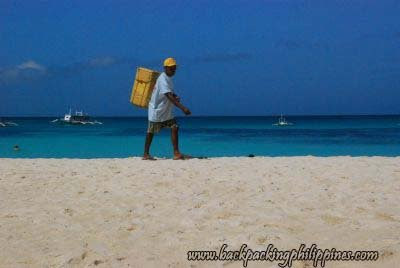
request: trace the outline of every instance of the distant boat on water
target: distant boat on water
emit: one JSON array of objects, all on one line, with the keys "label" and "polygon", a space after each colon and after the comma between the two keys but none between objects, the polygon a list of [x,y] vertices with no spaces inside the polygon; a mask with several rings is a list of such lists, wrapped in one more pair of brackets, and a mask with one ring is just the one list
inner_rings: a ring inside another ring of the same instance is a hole
[{"label": "distant boat on water", "polygon": [[2,121],[0,118],[0,127],[14,126],[18,126],[19,125],[15,123],[10,121]]},{"label": "distant boat on water", "polygon": [[80,112],[76,111],[74,115],[71,112],[71,108],[69,112],[70,113],[65,114],[63,118],[53,120],[53,121],[50,122],[57,122],[65,124],[81,125],[85,125],[87,124],[91,125],[98,124],[102,124],[101,122],[94,120],[96,121],[91,121],[89,115],[85,114],[81,111]]},{"label": "distant boat on water", "polygon": [[285,118],[284,118],[282,114],[281,114],[280,118],[279,118],[277,123],[276,123],[272,125],[280,126],[284,126],[293,125],[293,123],[287,122]]}]

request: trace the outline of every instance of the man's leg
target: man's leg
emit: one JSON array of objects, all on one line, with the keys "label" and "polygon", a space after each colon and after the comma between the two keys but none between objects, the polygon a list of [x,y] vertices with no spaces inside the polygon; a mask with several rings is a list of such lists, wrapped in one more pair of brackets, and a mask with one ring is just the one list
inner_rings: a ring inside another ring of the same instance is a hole
[{"label": "man's leg", "polygon": [[149,132],[147,132],[145,143],[144,152],[143,158],[144,160],[153,159],[150,155],[150,152],[149,154],[151,144],[153,137],[154,134]]},{"label": "man's leg", "polygon": [[178,135],[179,127],[175,126],[174,125],[171,129],[171,140],[173,147],[174,155],[174,159],[179,159],[183,157],[179,151],[179,142]]}]

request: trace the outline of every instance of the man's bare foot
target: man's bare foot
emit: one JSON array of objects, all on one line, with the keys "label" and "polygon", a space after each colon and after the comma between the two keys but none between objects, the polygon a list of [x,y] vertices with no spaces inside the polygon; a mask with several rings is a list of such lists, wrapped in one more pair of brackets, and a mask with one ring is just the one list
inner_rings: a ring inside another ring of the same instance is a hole
[{"label": "man's bare foot", "polygon": [[191,156],[182,154],[180,153],[176,154],[174,154],[173,160],[184,160],[192,158]]},{"label": "man's bare foot", "polygon": [[157,160],[155,158],[148,154],[144,154],[142,158],[142,160]]}]

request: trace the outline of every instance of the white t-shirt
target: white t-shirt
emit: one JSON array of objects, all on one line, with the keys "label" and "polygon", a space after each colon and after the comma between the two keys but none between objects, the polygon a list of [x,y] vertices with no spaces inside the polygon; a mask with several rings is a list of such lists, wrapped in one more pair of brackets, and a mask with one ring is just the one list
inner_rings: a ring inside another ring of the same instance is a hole
[{"label": "white t-shirt", "polygon": [[173,93],[173,85],[171,77],[170,77],[163,72],[158,78],[155,85],[148,107],[148,120],[154,122],[163,122],[168,120],[174,118],[173,113],[173,109],[174,105],[164,94],[169,92]]}]

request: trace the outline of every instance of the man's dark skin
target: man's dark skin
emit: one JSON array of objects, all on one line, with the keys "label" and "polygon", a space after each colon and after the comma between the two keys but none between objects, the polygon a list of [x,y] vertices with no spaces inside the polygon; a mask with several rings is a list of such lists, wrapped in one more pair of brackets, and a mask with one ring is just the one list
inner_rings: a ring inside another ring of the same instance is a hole
[{"label": "man's dark skin", "polygon": [[[174,154],[174,158],[172,159],[184,159],[184,155],[181,154],[179,150],[178,143],[178,132],[179,128],[177,127],[172,127],[171,130],[171,140],[173,147]],[[177,107],[182,110],[185,115],[190,115],[191,111],[183,105],[180,102],[180,97],[175,94],[170,92],[165,94],[168,99]],[[147,133],[146,138],[143,159],[146,160],[154,160],[154,158],[150,155],[149,150],[150,152],[150,147],[154,134],[152,133]],[[167,76],[171,77],[175,74],[176,70],[176,66],[165,66],[164,69]]]}]

